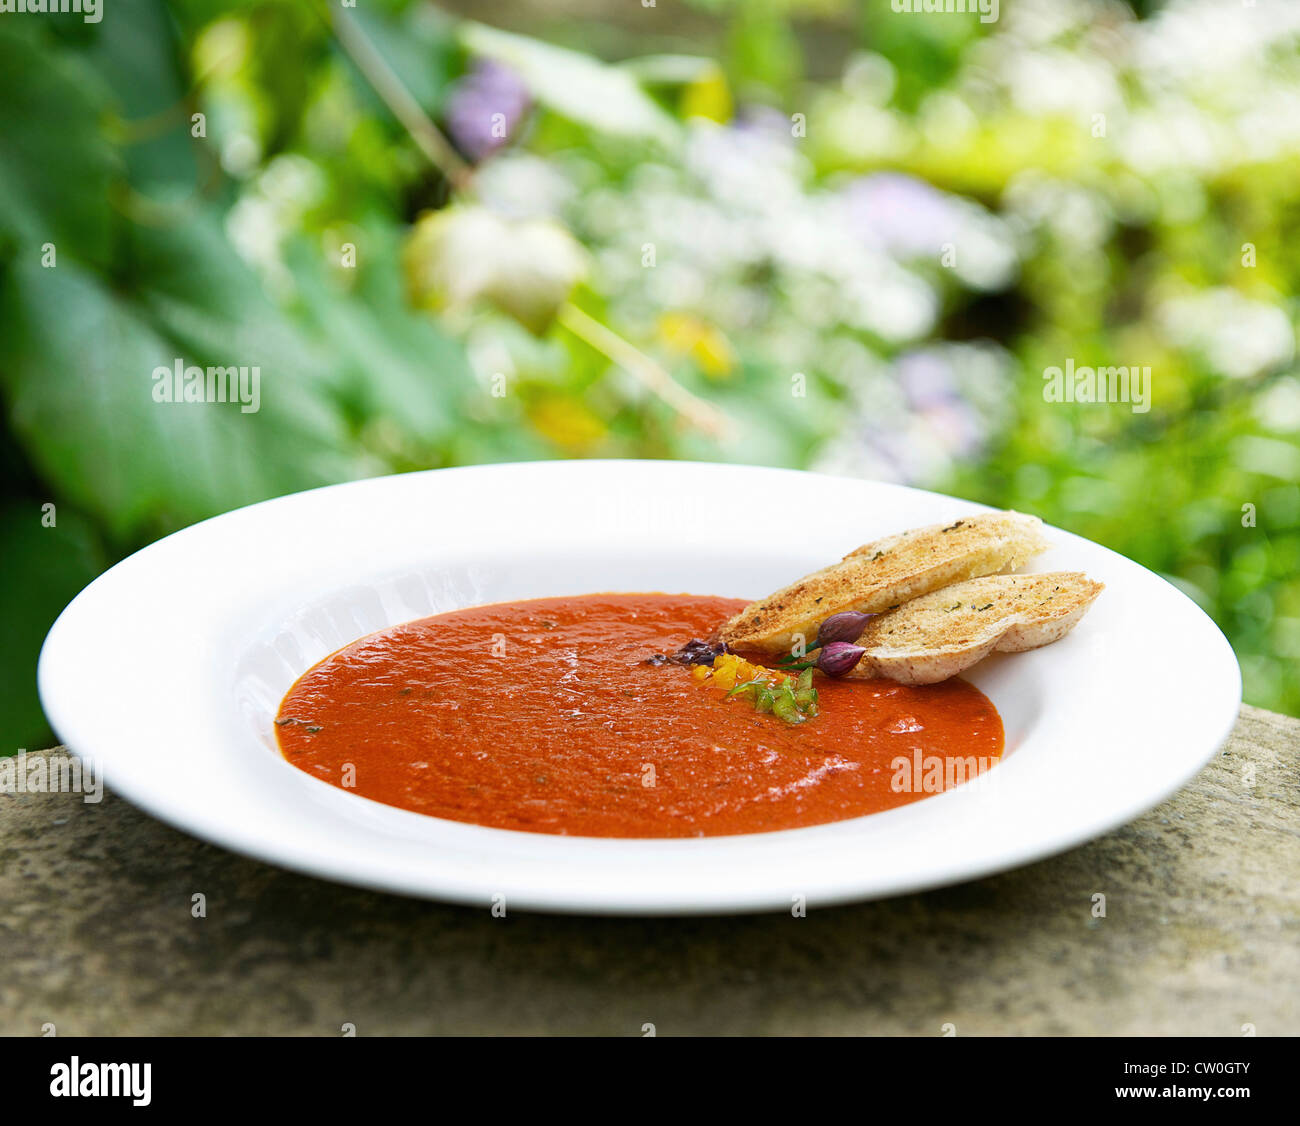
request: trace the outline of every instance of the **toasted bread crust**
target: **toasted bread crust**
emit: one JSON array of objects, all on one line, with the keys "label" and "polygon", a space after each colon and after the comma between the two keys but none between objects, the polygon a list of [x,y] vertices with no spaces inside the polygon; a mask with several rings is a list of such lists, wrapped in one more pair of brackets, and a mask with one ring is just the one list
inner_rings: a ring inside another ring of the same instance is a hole
[{"label": "toasted bread crust", "polygon": [[720,627],[715,637],[736,649],[775,655],[792,651],[798,637],[811,644],[823,619],[848,609],[877,614],[955,583],[1015,569],[1047,547],[1038,518],[1013,512],[975,514],[948,524],[938,524],[886,537],[858,548],[837,563],[811,574],[749,606]]},{"label": "toasted bread crust", "polygon": [[1037,574],[986,576],[956,584],[915,599],[869,622],[857,643],[867,649],[857,666],[846,675],[854,679],[887,678],[908,684],[931,684],[958,674],[994,651],[1017,652],[1056,642],[1072,629],[1104,587],[1078,571]]}]

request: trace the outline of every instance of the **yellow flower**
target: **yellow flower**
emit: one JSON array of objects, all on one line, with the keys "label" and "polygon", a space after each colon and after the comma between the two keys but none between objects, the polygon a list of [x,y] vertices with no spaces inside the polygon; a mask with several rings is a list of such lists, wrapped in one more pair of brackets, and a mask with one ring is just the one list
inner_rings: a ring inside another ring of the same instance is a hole
[{"label": "yellow flower", "polygon": [[607,431],[603,421],[577,399],[556,395],[547,394],[534,398],[525,408],[529,420],[537,431],[567,452],[576,453],[585,451],[605,437]]},{"label": "yellow flower", "polygon": [[679,112],[683,118],[699,117],[723,124],[731,119],[733,112],[733,102],[724,70],[719,65],[710,65],[705,68],[691,81],[684,86],[680,97]]},{"label": "yellow flower", "polygon": [[679,312],[670,312],[661,315],[658,322],[659,335],[668,349],[675,354],[689,356],[705,375],[714,379],[724,379],[731,376],[737,361],[728,339],[718,328],[691,314]]}]

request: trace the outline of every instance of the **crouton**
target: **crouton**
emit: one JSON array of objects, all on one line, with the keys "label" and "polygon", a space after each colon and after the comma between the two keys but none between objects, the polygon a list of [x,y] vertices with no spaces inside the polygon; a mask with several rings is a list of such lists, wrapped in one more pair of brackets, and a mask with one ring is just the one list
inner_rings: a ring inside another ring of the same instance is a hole
[{"label": "crouton", "polygon": [[1104,587],[1076,571],[1037,574],[987,576],[955,584],[910,601],[869,621],[856,643],[867,650],[847,676],[855,679],[886,678],[910,685],[936,683],[958,674],[994,651],[1017,652],[1048,645],[1069,633]]},{"label": "crouton", "polygon": [[1008,511],[975,515],[890,536],[859,547],[837,563],[813,573],[750,605],[721,626],[714,636],[734,649],[774,655],[792,652],[800,639],[812,646],[820,622],[834,614],[848,610],[878,613],[957,582],[1016,569],[1047,547],[1038,518]]}]

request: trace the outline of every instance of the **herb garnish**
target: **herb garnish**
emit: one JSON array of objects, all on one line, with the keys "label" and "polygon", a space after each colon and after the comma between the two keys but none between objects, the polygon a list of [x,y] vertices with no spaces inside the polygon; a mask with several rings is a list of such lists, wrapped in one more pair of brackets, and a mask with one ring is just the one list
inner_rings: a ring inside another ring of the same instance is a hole
[{"label": "herb garnish", "polygon": [[818,715],[818,694],[812,683],[813,671],[807,668],[797,678],[749,662],[732,654],[719,654],[711,668],[700,666],[692,670],[692,676],[703,684],[710,684],[726,690],[726,699],[738,697],[751,703],[759,714],[774,714],[787,724],[798,725]]}]

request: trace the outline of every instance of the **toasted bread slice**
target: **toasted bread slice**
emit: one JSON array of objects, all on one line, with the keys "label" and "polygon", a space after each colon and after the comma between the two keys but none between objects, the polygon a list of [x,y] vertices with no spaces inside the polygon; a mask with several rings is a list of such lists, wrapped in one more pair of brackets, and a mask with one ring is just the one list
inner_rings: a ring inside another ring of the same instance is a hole
[{"label": "toasted bread slice", "polygon": [[869,621],[857,643],[867,651],[847,676],[858,679],[882,677],[908,684],[927,684],[949,679],[995,651],[1018,652],[1055,642],[1071,630],[1104,587],[1078,572],[1055,572],[1042,574],[989,576],[966,581],[920,597]]},{"label": "toasted bread slice", "polygon": [[821,622],[831,615],[851,609],[875,614],[957,582],[1016,569],[1047,547],[1038,518],[1009,511],[968,516],[948,524],[938,524],[893,535],[860,547],[840,561],[746,607],[717,630],[716,639],[736,649],[773,655],[791,652],[799,635],[811,646]]}]

